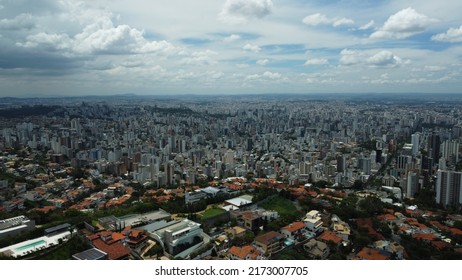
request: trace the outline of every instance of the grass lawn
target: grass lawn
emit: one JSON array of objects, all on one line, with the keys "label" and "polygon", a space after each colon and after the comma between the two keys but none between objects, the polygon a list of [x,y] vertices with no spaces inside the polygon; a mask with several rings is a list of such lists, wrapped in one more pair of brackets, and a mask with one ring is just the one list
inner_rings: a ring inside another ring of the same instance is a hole
[{"label": "grass lawn", "polygon": [[201,214],[201,219],[204,220],[215,217],[216,216],[220,215],[226,212],[224,209],[214,208],[210,208],[205,211],[205,212]]},{"label": "grass lawn", "polygon": [[293,202],[288,199],[280,197],[274,197],[260,204],[261,207],[268,210],[272,210],[276,211],[281,215],[293,215],[297,213],[298,213],[298,211],[294,205]]}]

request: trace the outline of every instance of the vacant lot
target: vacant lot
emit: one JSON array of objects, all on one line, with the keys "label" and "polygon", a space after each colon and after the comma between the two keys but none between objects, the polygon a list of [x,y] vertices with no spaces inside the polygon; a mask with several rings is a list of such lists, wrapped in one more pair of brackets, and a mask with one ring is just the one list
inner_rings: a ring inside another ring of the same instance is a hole
[{"label": "vacant lot", "polygon": [[209,208],[201,214],[201,219],[204,220],[212,218],[220,215],[226,212],[225,210],[217,208]]},{"label": "vacant lot", "polygon": [[280,215],[293,215],[299,212],[297,210],[296,208],[292,202],[288,199],[280,197],[273,197],[268,200],[260,204],[259,205],[264,209],[277,211]]}]

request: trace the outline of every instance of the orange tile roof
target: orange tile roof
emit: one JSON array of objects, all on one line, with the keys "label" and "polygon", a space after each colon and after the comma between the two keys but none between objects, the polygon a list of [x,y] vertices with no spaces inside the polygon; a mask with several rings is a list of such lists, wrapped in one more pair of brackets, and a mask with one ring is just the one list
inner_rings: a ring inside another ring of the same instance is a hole
[{"label": "orange tile roof", "polygon": [[452,246],[448,243],[443,241],[431,241],[431,245],[435,248],[440,251],[446,249],[446,248],[450,248]]},{"label": "orange tile roof", "polygon": [[391,214],[386,214],[378,216],[378,218],[384,220],[389,221],[393,221],[397,220],[397,217]]},{"label": "orange tile roof", "polygon": [[431,241],[437,239],[437,237],[433,234],[427,233],[429,234],[417,233],[412,235],[413,238],[427,241]]},{"label": "orange tile roof", "polygon": [[252,259],[256,259],[257,256],[261,254],[261,253],[252,246],[250,245],[245,245],[247,246],[240,247],[234,246],[229,249],[229,254],[233,255],[238,258],[242,260],[244,260],[250,255]]},{"label": "orange tile roof", "polygon": [[294,232],[304,228],[305,227],[305,223],[303,222],[295,222],[291,224],[282,228],[283,229],[284,229],[290,232]]},{"label": "orange tile roof", "polygon": [[107,253],[110,260],[115,260],[120,259],[127,256],[131,253],[131,249],[127,247],[126,247],[120,243],[113,243],[109,245],[107,244],[102,240],[98,238],[98,239],[93,240],[93,245],[97,248]]},{"label": "orange tile roof", "polygon": [[452,235],[462,235],[462,230],[455,228],[449,228],[449,232],[450,231]]},{"label": "orange tile roof", "polygon": [[381,253],[379,250],[371,248],[365,247],[362,250],[356,254],[356,259],[365,260],[388,260],[389,258],[390,257],[386,255]]},{"label": "orange tile roof", "polygon": [[330,231],[325,231],[317,238],[325,242],[332,241],[334,244],[339,245],[342,240],[342,238],[338,236],[334,233]]}]

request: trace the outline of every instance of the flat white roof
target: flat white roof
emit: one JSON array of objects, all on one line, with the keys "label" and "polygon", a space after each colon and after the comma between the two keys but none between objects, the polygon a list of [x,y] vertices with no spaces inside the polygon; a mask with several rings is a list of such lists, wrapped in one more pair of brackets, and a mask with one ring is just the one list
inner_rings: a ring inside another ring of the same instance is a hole
[{"label": "flat white roof", "polygon": [[242,206],[249,204],[253,203],[252,202],[251,200],[246,199],[242,197],[237,197],[235,198],[231,198],[233,199],[226,200],[226,203],[239,207]]}]

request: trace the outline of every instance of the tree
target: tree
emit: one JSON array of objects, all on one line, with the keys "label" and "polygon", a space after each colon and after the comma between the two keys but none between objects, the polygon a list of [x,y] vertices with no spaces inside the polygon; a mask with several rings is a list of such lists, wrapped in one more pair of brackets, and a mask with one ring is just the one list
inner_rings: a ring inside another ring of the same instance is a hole
[{"label": "tree", "polygon": [[352,186],[352,188],[356,190],[360,190],[364,189],[364,183],[362,181],[358,180],[354,181],[354,182]]}]

